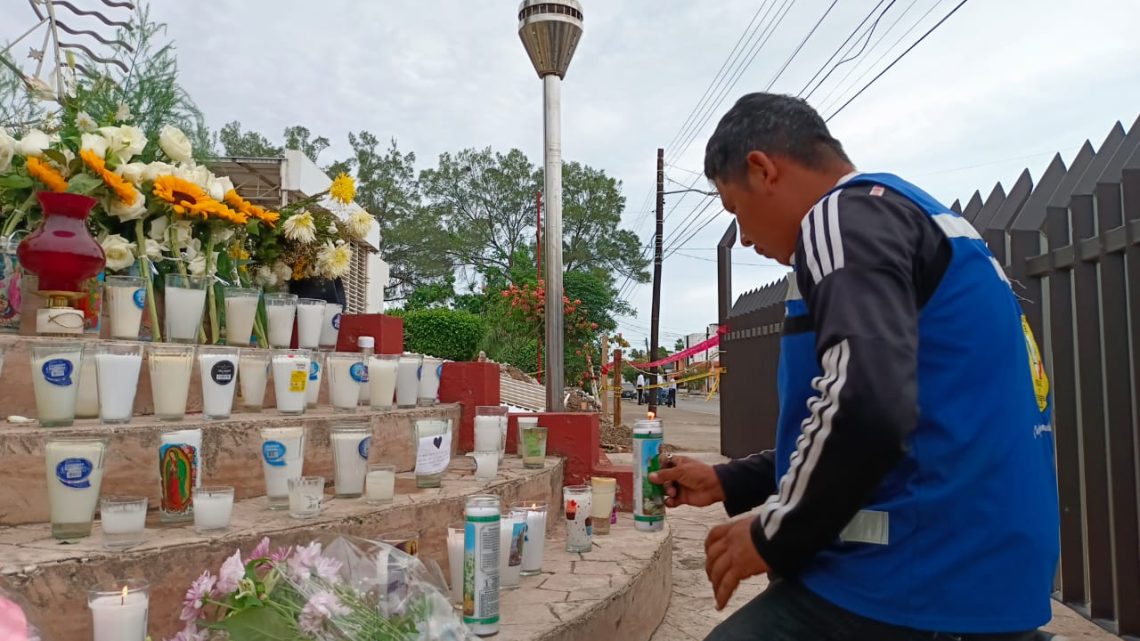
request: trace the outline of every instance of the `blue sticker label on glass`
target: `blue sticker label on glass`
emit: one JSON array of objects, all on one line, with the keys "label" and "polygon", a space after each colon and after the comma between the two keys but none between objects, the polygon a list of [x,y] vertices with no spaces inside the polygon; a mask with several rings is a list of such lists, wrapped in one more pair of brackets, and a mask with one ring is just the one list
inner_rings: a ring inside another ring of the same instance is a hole
[{"label": "blue sticker label on glass", "polygon": [[320,367],[318,361],[314,360],[310,362],[309,375],[309,381],[316,381],[319,379]]},{"label": "blue sticker label on glass", "polygon": [[74,369],[74,365],[69,359],[48,359],[42,366],[42,373],[46,382],[59,386],[69,386],[73,384],[72,375]]},{"label": "blue sticker label on glass", "polygon": [[371,437],[366,437],[359,442],[358,447],[358,453],[364,460],[368,460],[371,441]]},{"label": "blue sticker label on glass", "polygon": [[436,377],[441,379],[442,375],[443,363],[441,362],[437,365],[436,370]]},{"label": "blue sticker label on glass", "polygon": [[368,367],[362,363],[354,363],[350,368],[349,373],[353,380],[360,383],[365,383],[369,381],[368,374]]},{"label": "blue sticker label on glass", "polygon": [[145,300],[146,294],[144,289],[140,288],[135,290],[133,294],[133,300],[135,304],[139,309],[143,309],[145,304]]},{"label": "blue sticker label on glass", "polygon": [[263,443],[262,450],[264,460],[266,464],[276,467],[282,467],[286,465],[285,458],[287,449],[284,443],[276,441],[267,441]]},{"label": "blue sticker label on glass", "polygon": [[331,320],[331,324],[334,329],[339,330],[341,325],[341,318],[342,314],[338,313],[333,316]]},{"label": "blue sticker label on glass", "polygon": [[57,464],[55,472],[58,480],[66,487],[77,489],[86,489],[91,487],[90,477],[94,468],[92,462],[83,458],[67,458]]}]

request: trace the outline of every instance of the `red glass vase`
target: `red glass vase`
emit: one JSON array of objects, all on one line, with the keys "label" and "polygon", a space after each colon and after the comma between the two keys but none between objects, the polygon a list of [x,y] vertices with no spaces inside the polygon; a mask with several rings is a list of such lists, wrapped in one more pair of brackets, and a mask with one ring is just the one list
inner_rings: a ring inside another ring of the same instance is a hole
[{"label": "red glass vase", "polygon": [[23,269],[39,276],[39,291],[45,295],[78,295],[84,291],[84,283],[98,274],[105,264],[105,256],[102,248],[87,230],[86,221],[97,201],[89,196],[68,193],[38,192],[37,196],[45,218],[38,228],[22,240],[16,252]]}]

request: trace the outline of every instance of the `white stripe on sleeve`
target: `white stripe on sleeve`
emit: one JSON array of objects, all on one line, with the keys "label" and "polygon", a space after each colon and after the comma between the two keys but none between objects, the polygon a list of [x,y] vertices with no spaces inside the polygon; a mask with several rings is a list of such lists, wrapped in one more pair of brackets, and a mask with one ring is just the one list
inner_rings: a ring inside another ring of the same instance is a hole
[{"label": "white stripe on sleeve", "polygon": [[[805,259],[808,265],[809,270],[813,278],[813,282],[818,283],[823,277],[820,266],[820,261],[816,259],[815,242],[812,236],[812,219],[822,214],[823,204],[821,200],[804,218],[801,224],[801,236],[804,249]],[[820,253],[821,257],[826,250],[826,246]]]}]

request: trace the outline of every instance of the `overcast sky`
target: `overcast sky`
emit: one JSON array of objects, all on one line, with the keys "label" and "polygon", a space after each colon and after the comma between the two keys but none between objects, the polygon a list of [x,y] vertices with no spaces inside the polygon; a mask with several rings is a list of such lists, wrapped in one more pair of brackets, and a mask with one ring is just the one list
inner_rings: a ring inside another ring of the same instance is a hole
[{"label": "overcast sky", "polygon": [[[365,129],[417,153],[422,168],[440,153],[467,147],[521,148],[537,163],[542,153],[541,85],[517,37],[517,3],[512,0],[363,1],[333,0],[162,0],[152,2],[153,17],[167,24],[178,49],[182,82],[203,109],[213,129],[233,119],[276,140],[285,126],[302,124],[333,141],[322,162],[347,155],[347,132]],[[829,123],[860,169],[892,171],[917,182],[947,203],[1002,181],[1008,186],[1027,165],[1037,176],[1055,151],[1068,159],[1087,137],[1097,145],[1117,119],[1129,125],[1140,112],[1139,2],[1131,0],[972,0]],[[651,199],[656,147],[666,147],[669,179],[708,188],[693,172],[701,170],[704,144],[717,119],[740,94],[765,88],[832,3],[828,0],[584,0],[585,32],[563,87],[563,156],[601,168],[622,181],[627,204],[624,222],[647,241],[652,230]],[[836,69],[809,99],[826,117],[953,7],[960,0],[840,0],[772,85],[772,90],[798,94],[867,14],[878,8],[855,41],[858,52],[875,17],[888,6],[862,55]],[[675,338],[716,321],[715,246],[730,217],[692,194],[667,197],[666,246],[677,250],[663,265],[662,344],[671,346]],[[784,270],[739,247],[734,253],[734,288],[737,294],[780,277]],[[648,330],[651,289],[647,283],[628,290],[637,315],[621,321],[624,334],[638,345]],[[12,39],[34,23],[27,4],[10,0],[0,10],[0,40]],[[681,128],[749,25],[740,59],[716,92],[683,133]]]}]

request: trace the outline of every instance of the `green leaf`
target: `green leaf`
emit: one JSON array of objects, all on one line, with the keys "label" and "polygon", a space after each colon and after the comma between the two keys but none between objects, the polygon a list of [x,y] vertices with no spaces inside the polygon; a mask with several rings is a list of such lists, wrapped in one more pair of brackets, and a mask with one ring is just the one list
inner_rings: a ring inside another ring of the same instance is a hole
[{"label": "green leaf", "polygon": [[0,188],[9,189],[20,189],[33,187],[34,183],[33,180],[29,177],[17,174],[10,174],[8,175],[0,176]]},{"label": "green leaf", "polygon": [[67,166],[68,163],[66,158],[63,153],[55,149],[47,149],[42,153],[47,157],[62,166]]},{"label": "green leaf", "polygon": [[231,641],[278,641],[285,639],[296,638],[297,631],[293,623],[277,610],[265,607],[253,607],[236,613],[232,616],[209,626],[213,629],[225,630],[229,635]]},{"label": "green leaf", "polygon": [[96,189],[102,185],[102,181],[98,178],[93,177],[86,174],[79,174],[74,176],[69,180],[68,191],[70,193],[89,195]]}]

